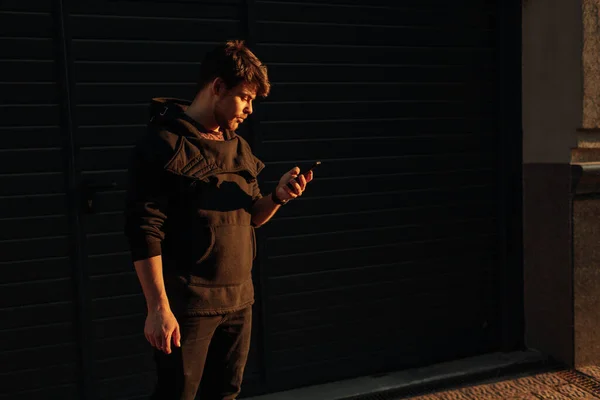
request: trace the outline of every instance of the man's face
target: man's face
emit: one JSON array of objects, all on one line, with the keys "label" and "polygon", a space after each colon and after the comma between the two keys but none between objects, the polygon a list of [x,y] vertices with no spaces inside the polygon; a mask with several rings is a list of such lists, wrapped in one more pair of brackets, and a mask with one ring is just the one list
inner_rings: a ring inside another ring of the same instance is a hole
[{"label": "man's face", "polygon": [[235,131],[238,127],[253,111],[253,105],[252,103],[256,96],[256,90],[246,83],[242,83],[230,89],[226,89],[223,83],[223,88],[219,94],[215,106],[215,118],[220,127],[224,129]]}]

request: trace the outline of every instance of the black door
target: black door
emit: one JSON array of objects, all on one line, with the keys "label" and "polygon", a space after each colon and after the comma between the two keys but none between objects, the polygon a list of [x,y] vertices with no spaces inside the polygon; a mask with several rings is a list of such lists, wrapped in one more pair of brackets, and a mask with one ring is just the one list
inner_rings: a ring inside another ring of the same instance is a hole
[{"label": "black door", "polygon": [[[258,109],[261,154],[268,164],[263,177],[266,187],[274,185],[280,173],[295,165],[310,165],[315,159],[324,162],[309,190],[302,198],[284,207],[275,220],[261,231],[261,250],[267,379],[271,390],[423,365],[499,350],[503,323],[501,316],[504,271],[518,269],[518,263],[508,265],[505,258],[505,202],[506,153],[500,142],[519,143],[519,124],[514,131],[501,131],[498,114],[509,120],[506,99],[500,96],[499,77],[503,75],[502,42],[497,41],[505,28],[498,12],[506,5],[484,0],[456,1],[316,1],[306,2],[256,1],[251,36],[261,57],[267,63],[273,83],[272,95]],[[505,83],[517,85],[516,95],[508,102],[518,101],[518,80]],[[514,319],[519,320],[520,309],[512,310]]]},{"label": "black door", "polygon": [[0,339],[0,399],[77,398],[79,368],[76,281],[73,272],[75,258],[71,215],[69,206],[68,141],[62,129],[61,108],[62,98],[60,64],[57,59],[56,23],[51,2],[45,1],[2,1],[0,5],[0,68],[2,75],[0,86]]},{"label": "black door", "polygon": [[[243,35],[242,13],[244,9],[239,2],[187,2],[177,3],[149,1],[123,2],[106,1],[84,2],[72,1],[67,9],[74,85],[74,118],[76,122],[75,139],[78,146],[81,192],[92,205],[93,210],[82,209],[85,240],[85,267],[89,280],[91,332],[90,338],[93,399],[145,398],[154,385],[154,367],[149,346],[143,336],[145,305],[122,231],[126,170],[133,144],[137,138],[145,133],[149,104],[152,97],[175,97],[189,99],[193,97],[201,58],[205,52],[218,42]],[[254,346],[246,375],[249,388],[255,385],[260,378]]]}]

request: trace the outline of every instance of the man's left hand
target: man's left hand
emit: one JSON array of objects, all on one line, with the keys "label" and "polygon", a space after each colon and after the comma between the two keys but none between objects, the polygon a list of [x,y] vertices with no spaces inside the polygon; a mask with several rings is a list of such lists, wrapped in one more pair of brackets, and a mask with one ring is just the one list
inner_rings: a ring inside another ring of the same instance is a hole
[{"label": "man's left hand", "polygon": [[300,169],[296,167],[282,176],[276,189],[276,194],[277,198],[283,201],[288,201],[296,198],[302,195],[307,185],[313,178],[313,173],[311,170],[306,176],[300,173]]}]

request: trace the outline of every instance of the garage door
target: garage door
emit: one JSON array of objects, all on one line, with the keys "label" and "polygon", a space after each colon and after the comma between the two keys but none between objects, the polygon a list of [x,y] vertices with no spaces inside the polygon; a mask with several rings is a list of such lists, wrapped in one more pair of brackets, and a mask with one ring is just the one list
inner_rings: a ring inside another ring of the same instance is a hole
[{"label": "garage door", "polygon": [[44,1],[2,1],[0,5],[0,68],[2,75],[0,86],[0,349],[0,398],[15,400],[51,398],[77,399],[78,368],[76,279],[73,270],[76,255],[69,215],[68,182],[68,141],[61,128],[60,64],[57,60],[60,49],[55,46],[56,24],[51,3]]},{"label": "garage door", "polygon": [[500,152],[496,114],[499,103],[497,92],[496,5],[489,1],[327,1],[310,2],[256,1],[252,33],[258,54],[266,61],[274,84],[270,99],[258,107],[260,151],[267,164],[263,178],[265,188],[274,185],[279,175],[294,165],[309,165],[315,159],[323,162],[316,179],[302,199],[284,207],[276,219],[261,232],[266,360],[272,390],[404,368],[491,351],[497,347],[500,328],[498,273],[501,249],[500,196],[502,189],[499,182]]},{"label": "garage door", "polygon": [[[73,2],[68,10],[72,49],[76,130],[75,134],[80,156],[80,180],[84,197],[92,203],[93,210],[83,209],[83,222],[86,247],[85,269],[89,277],[91,370],[93,399],[114,399],[146,398],[154,384],[154,367],[151,353],[143,335],[143,327],[146,311],[143,295],[131,263],[128,246],[122,231],[126,173],[133,144],[145,132],[150,100],[154,97],[193,98],[201,56],[217,43],[243,34],[242,14],[243,8],[239,2],[184,2],[180,3],[140,1],[134,2],[98,1],[92,2]],[[259,379],[255,346],[246,373],[249,388]]]}]

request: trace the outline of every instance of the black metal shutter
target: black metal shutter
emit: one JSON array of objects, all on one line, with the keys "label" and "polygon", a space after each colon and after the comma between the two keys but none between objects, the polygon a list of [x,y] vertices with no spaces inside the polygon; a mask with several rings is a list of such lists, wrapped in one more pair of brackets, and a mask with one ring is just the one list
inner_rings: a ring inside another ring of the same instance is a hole
[{"label": "black metal shutter", "polygon": [[[258,306],[254,337],[263,341],[253,346],[245,383],[245,394],[266,389],[261,384],[265,371],[269,391],[456,358],[497,349],[500,328],[498,280],[503,240],[499,182],[501,157],[495,117],[498,55],[496,6],[492,0],[416,0],[396,1],[336,0],[303,2],[271,1],[85,1],[21,2],[9,0],[0,5],[3,80],[0,84],[0,131],[4,134],[0,147],[0,265],[3,269],[0,311],[1,399],[80,398],[77,383],[91,399],[143,399],[153,387],[153,366],[143,334],[144,303],[121,230],[126,167],[132,144],[144,131],[149,98],[156,96],[191,98],[201,55],[215,44],[229,38],[249,37],[259,57],[267,62],[274,85],[271,98],[256,107],[253,145],[268,166],[260,178],[267,192],[287,169],[319,159],[324,162],[307,195],[283,208],[274,221],[260,231]],[[96,190],[90,214],[79,203],[85,188]]]},{"label": "black metal shutter", "polygon": [[[122,231],[126,170],[134,141],[145,132],[149,103],[152,97],[177,97],[191,100],[194,96],[199,63],[206,51],[228,39],[241,37],[243,8],[239,1],[211,2],[127,1],[73,2],[69,8],[69,25],[71,34],[76,106],[75,117],[77,126],[76,133],[81,163],[81,180],[101,188],[94,199],[95,213],[83,216],[87,247],[86,268],[90,278],[91,317],[92,321],[91,366],[93,399],[120,399],[147,398],[155,383],[152,353],[143,335],[145,304]],[[246,376],[249,387],[259,378],[255,355],[249,363]]]},{"label": "black metal shutter", "polygon": [[76,337],[74,284],[70,256],[70,231],[67,204],[66,151],[60,125],[61,116],[60,105],[58,45],[55,41],[56,26],[51,1],[3,1],[0,5],[0,38],[2,78],[0,84],[0,343],[0,398],[13,400],[46,398],[77,399],[78,357]]},{"label": "black metal shutter", "polygon": [[496,286],[490,280],[499,267],[497,154],[494,106],[494,3],[484,1],[325,1],[310,2],[256,1],[255,39],[257,52],[267,64],[274,84],[271,97],[257,108],[260,120],[261,154],[266,161],[265,187],[273,186],[281,174],[295,165],[308,166],[314,159],[324,162],[304,197],[285,206],[262,233],[265,317],[265,343],[270,391],[420,365],[494,350],[499,329]]}]

